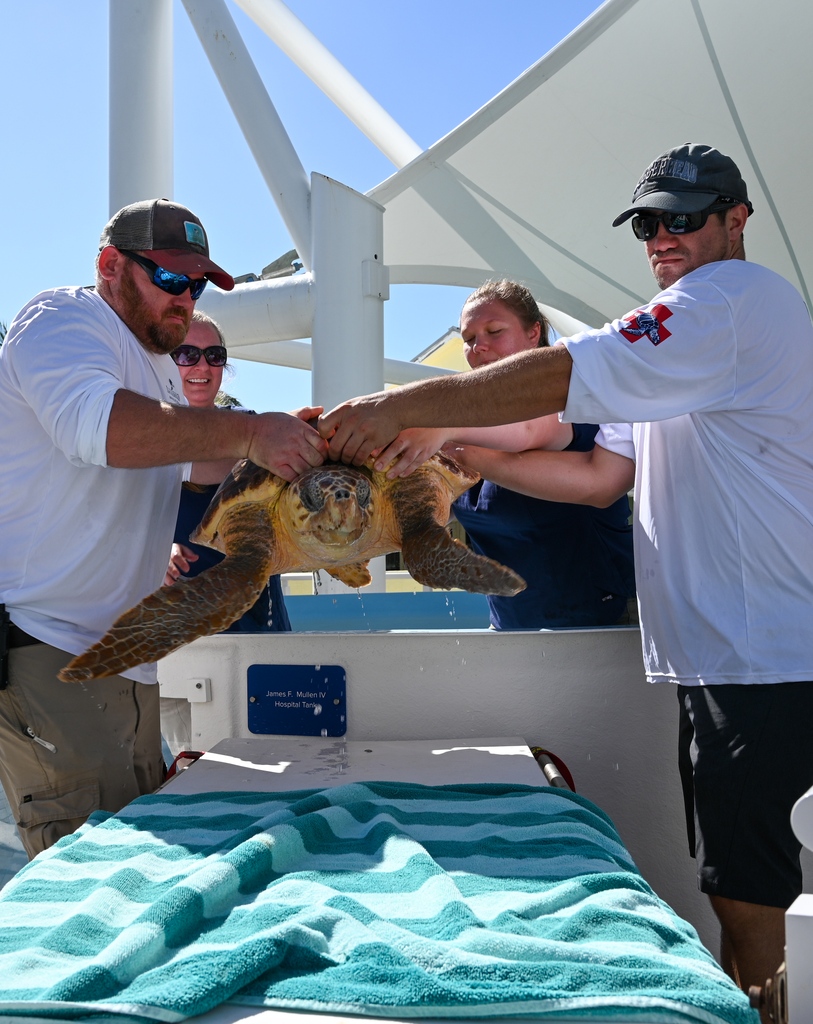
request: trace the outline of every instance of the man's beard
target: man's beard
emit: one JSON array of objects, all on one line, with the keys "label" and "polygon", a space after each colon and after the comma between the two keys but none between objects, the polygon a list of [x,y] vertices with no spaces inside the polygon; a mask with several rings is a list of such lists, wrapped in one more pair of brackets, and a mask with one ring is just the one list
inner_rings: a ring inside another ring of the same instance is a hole
[{"label": "man's beard", "polygon": [[132,277],[135,270],[128,264],[121,278],[120,293],[121,318],[147,350],[162,354],[168,354],[184,342],[190,323],[190,312],[183,306],[169,307],[164,315],[181,316],[184,320],[183,324],[175,322],[165,323],[156,319],[147,311]]}]

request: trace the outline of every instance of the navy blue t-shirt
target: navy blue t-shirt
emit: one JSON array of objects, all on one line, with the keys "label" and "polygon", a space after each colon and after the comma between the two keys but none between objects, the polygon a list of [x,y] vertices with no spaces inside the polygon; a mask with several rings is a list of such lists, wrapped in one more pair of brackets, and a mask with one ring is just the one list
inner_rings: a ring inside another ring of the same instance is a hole
[{"label": "navy blue t-shirt", "polygon": [[[191,563],[187,576],[194,577],[224,559],[223,554],[211,548],[189,542],[189,536],[201,521],[206,510],[219,485],[204,486],[183,484],[174,538],[175,543],[183,544],[199,555],[198,560]],[[273,575],[253,606],[223,632],[228,633],[248,633],[290,631],[291,627],[284,601],[280,577]]]},{"label": "navy blue t-shirt", "polygon": [[[602,626],[615,624],[625,611],[628,598],[635,596],[632,536],[629,501],[625,495],[606,509],[583,505],[552,502],[526,496],[482,480],[454,502],[452,510],[475,551],[512,568],[526,580],[527,589],[513,597],[488,596],[491,622],[496,629],[505,630]],[[593,447],[598,425],[573,424],[574,438],[566,451],[590,451]]]}]

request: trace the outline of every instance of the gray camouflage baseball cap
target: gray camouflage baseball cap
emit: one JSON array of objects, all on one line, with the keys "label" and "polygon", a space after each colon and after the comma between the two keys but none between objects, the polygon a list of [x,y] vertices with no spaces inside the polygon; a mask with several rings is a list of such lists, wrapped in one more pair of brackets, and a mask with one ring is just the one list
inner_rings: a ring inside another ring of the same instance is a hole
[{"label": "gray camouflage baseball cap", "polygon": [[209,248],[206,233],[199,218],[186,207],[162,198],[137,202],[124,207],[115,214],[101,232],[100,249],[110,244],[116,248],[140,252],[162,267],[174,273],[189,274],[201,273],[221,289],[228,291],[234,288],[234,278],[209,258]]}]

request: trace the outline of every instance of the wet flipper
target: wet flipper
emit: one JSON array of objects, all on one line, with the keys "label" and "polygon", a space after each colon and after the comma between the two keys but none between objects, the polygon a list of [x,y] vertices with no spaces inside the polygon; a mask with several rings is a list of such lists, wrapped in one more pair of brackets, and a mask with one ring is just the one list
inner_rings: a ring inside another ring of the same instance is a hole
[{"label": "wet flipper", "polygon": [[402,538],[402,550],[405,566],[413,578],[424,585],[444,589],[460,588],[470,592],[506,596],[513,596],[526,588],[526,583],[520,576],[507,567],[476,553],[452,537],[445,528],[436,523],[426,525]]},{"label": "wet flipper", "polygon": [[[404,480],[399,492],[393,495],[393,505],[401,536],[401,550],[405,566],[414,579],[426,586],[444,589],[458,588],[471,592],[511,597],[525,589],[526,583],[517,573],[502,564],[478,554],[452,537],[446,528],[451,502],[460,491],[444,473],[446,493],[437,488],[429,489],[422,485],[422,476],[428,471],[424,466]],[[480,478],[475,475],[472,482]]]},{"label": "wet flipper", "polygon": [[359,588],[364,587],[370,584],[372,580],[368,567],[368,561],[363,561],[336,567],[330,567],[325,570],[333,577],[351,588]]},{"label": "wet flipper", "polygon": [[245,556],[229,558],[192,579],[181,579],[171,586],[161,588],[118,618],[105,636],[81,655],[73,659],[58,675],[62,682],[77,682],[116,675],[127,669],[146,663],[154,662],[198,637],[212,635],[225,629],[255,603],[268,578],[265,572],[257,573],[255,561],[252,573],[244,563],[249,560]]},{"label": "wet flipper", "polygon": [[108,677],[142,664],[154,662],[197,638],[214,634],[226,628],[254,604],[274,569],[275,552],[266,508],[256,502],[238,508],[224,523],[221,534],[226,557],[216,565],[192,579],[182,578],[171,586],[161,588],[119,617],[105,635],[85,652],[72,660],[57,676],[62,682],[80,682],[87,679]]}]

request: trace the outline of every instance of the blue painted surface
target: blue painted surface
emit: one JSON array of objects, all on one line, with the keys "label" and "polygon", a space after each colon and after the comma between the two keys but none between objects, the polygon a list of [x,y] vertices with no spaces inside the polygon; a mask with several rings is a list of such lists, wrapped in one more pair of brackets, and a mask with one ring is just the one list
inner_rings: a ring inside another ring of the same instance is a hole
[{"label": "blue painted surface", "polygon": [[489,625],[489,611],[485,596],[461,591],[441,592],[426,592],[367,593],[302,595],[286,596],[285,601],[293,631],[374,631],[440,629],[487,629]]}]

